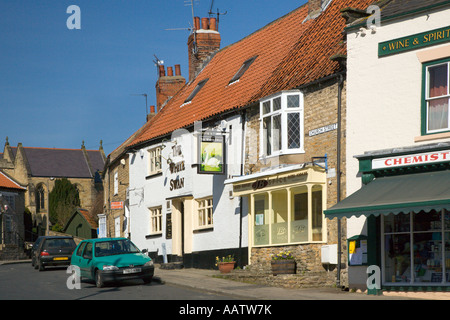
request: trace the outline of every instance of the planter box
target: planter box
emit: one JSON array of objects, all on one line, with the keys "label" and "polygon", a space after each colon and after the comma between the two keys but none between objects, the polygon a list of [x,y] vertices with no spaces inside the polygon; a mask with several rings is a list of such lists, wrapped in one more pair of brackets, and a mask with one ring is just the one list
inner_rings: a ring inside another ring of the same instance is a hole
[{"label": "planter box", "polygon": [[234,269],[235,263],[236,262],[223,262],[218,264],[219,271],[222,273],[228,273],[232,270]]},{"label": "planter box", "polygon": [[296,272],[296,265],[295,260],[291,259],[289,260],[273,260],[271,261],[272,271],[273,275],[284,274],[295,274]]}]

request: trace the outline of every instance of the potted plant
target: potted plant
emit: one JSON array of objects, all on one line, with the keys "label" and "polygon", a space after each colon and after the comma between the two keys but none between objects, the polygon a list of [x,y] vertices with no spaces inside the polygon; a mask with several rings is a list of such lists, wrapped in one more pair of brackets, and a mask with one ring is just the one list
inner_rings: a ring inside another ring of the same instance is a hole
[{"label": "potted plant", "polygon": [[296,263],[292,254],[290,251],[284,251],[272,256],[271,266],[273,275],[284,274],[295,274],[296,270]]},{"label": "potted plant", "polygon": [[232,269],[233,271],[236,262],[235,261],[233,256],[232,255],[228,255],[228,256],[220,258],[217,255],[216,260],[216,265],[221,273],[229,273]]}]

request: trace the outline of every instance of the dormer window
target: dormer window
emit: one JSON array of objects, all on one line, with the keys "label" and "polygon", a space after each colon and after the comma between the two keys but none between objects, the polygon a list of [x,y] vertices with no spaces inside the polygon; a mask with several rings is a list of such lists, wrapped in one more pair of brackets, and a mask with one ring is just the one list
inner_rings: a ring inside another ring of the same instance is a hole
[{"label": "dormer window", "polygon": [[209,79],[205,79],[205,80],[200,81],[192,92],[184,102],[184,103],[188,103],[192,101],[192,100],[198,93],[206,83]]},{"label": "dormer window", "polygon": [[229,84],[231,84],[239,80],[247,70],[257,57],[258,56],[255,56],[245,61],[238,71],[233,77],[230,81]]},{"label": "dormer window", "polygon": [[300,153],[304,152],[303,141],[303,96],[301,92],[297,91],[285,91],[261,100],[260,101],[260,143],[261,157],[282,155],[283,154]]}]

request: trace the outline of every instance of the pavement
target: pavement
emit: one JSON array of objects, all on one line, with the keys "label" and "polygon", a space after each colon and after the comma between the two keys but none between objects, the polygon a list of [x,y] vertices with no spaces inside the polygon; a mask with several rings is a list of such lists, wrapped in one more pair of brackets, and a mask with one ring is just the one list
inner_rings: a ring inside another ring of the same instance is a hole
[{"label": "pavement", "polygon": [[[159,265],[155,265],[154,281],[163,284],[167,284],[228,296],[233,299],[252,300],[418,300],[450,300],[450,293],[428,292],[417,292],[411,293],[393,292],[389,292],[378,295],[368,295],[363,292],[350,292],[335,288],[314,288],[292,289],[266,286],[241,282],[229,279],[223,278],[218,270],[212,270],[188,268],[176,269],[162,269]],[[31,263],[31,260],[19,260],[17,261],[0,261],[0,265],[4,264],[19,263]]]}]

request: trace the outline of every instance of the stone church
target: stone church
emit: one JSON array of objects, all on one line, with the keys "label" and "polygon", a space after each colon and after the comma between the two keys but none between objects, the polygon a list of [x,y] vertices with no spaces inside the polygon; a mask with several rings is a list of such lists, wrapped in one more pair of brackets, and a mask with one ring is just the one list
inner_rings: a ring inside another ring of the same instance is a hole
[{"label": "stone church", "polygon": [[49,194],[53,188],[56,179],[66,178],[78,188],[81,205],[84,209],[91,210],[97,195],[101,191],[101,173],[104,167],[106,158],[101,141],[99,150],[87,150],[83,142],[80,149],[64,149],[54,148],[24,147],[22,143],[18,143],[17,147],[12,147],[6,138],[3,153],[0,153],[0,169],[20,184],[27,187],[25,195],[25,206],[32,212],[33,224],[45,230],[49,203],[48,198]]}]

